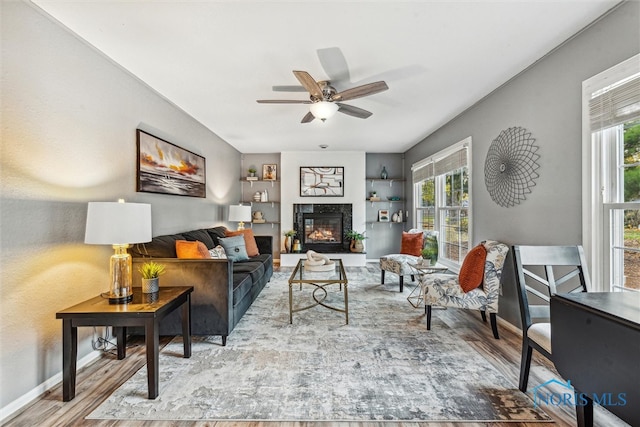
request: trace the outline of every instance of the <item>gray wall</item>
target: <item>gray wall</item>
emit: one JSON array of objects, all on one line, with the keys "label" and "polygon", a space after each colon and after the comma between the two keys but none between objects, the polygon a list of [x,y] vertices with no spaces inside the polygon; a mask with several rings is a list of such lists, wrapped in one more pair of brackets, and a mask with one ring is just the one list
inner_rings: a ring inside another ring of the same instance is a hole
[{"label": "gray wall", "polygon": [[[240,153],[192,118],[157,94],[147,86],[25,2],[4,2],[0,4],[2,45],[1,118],[1,193],[0,216],[1,255],[0,260],[0,407],[4,416],[22,400],[36,397],[48,383],[53,384],[61,380],[61,322],[55,319],[56,312],[107,290],[111,248],[83,244],[87,202],[123,198],[128,201],[151,203],[154,235],[226,223],[226,205],[239,201]],[[204,156],[207,162],[207,198],[194,198],[136,192],[136,127]],[[91,355],[91,328],[80,328],[79,358]]]},{"label": "gray wall", "polygon": [[[509,244],[582,244],[581,203],[581,85],[584,80],[640,52],[640,2],[625,3],[554,51],[409,150],[405,155],[406,176],[411,176],[410,167],[414,163],[471,135],[473,156],[472,165],[474,244],[486,239],[494,239]],[[539,146],[539,177],[533,190],[521,204],[508,208],[501,207],[492,201],[484,183],[484,163],[489,146],[502,130],[519,125],[529,130]],[[519,325],[519,311],[514,290],[512,260],[508,258],[503,283],[503,296],[500,301],[500,316],[513,324]]]}]

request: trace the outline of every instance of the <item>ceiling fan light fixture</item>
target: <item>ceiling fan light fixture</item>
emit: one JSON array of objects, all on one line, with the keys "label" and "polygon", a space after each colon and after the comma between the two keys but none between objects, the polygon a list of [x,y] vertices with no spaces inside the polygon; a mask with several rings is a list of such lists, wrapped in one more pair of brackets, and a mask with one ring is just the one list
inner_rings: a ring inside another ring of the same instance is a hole
[{"label": "ceiling fan light fixture", "polygon": [[310,111],[314,117],[323,121],[323,123],[326,119],[331,117],[338,111],[339,107],[338,105],[332,102],[324,101],[314,102],[310,107]]}]

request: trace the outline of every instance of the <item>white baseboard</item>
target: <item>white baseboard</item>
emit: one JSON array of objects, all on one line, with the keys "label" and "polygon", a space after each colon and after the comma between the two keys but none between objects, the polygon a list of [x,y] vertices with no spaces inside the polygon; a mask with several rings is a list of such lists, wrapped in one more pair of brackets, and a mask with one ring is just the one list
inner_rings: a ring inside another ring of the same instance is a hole
[{"label": "white baseboard", "polygon": [[[2,425],[17,413],[34,400],[38,398],[44,393],[62,382],[62,372],[55,375],[17,399],[0,409],[0,425]],[[93,351],[77,362],[77,370],[78,370],[94,361],[100,357],[102,353],[99,351]]]}]

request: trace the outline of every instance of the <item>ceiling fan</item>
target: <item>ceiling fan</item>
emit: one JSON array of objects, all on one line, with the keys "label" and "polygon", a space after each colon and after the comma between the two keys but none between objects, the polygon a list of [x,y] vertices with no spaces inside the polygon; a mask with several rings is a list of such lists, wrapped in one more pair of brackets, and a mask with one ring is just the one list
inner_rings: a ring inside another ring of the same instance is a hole
[{"label": "ceiling fan", "polygon": [[361,108],[342,103],[342,101],[346,101],[370,95],[384,91],[388,89],[387,84],[383,81],[366,84],[355,87],[339,92],[330,84],[330,81],[316,81],[307,71],[293,71],[295,76],[303,87],[310,93],[310,100],[257,100],[258,103],[285,104],[310,104],[310,111],[302,118],[301,123],[308,123],[317,118],[323,121],[332,116],[336,112],[340,112],[355,117],[365,119],[371,116],[372,113]]}]

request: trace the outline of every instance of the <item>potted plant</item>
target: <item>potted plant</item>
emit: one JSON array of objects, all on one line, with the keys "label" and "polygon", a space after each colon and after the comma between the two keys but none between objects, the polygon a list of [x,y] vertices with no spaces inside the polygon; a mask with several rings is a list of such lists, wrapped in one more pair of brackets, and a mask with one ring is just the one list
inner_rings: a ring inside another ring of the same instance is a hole
[{"label": "potted plant", "polygon": [[297,234],[295,230],[290,230],[284,233],[285,239],[284,245],[286,253],[291,253],[292,247],[292,237],[296,235]]},{"label": "potted plant", "polygon": [[351,240],[350,247],[351,252],[359,253],[363,252],[364,248],[362,241],[367,238],[363,235],[367,232],[360,233],[354,230],[351,230],[346,233],[346,237]]},{"label": "potted plant", "polygon": [[427,236],[425,239],[425,243],[424,247],[421,252],[423,260],[428,260],[430,265],[434,265],[437,263],[438,255],[438,244],[437,240],[435,236]]},{"label": "potted plant", "polygon": [[139,267],[139,271],[142,276],[142,293],[154,293],[159,291],[159,276],[165,273],[165,265],[151,261],[143,264]]},{"label": "potted plant", "polygon": [[248,170],[249,176],[251,177],[255,177],[255,175],[257,171],[254,167],[250,167]]}]

